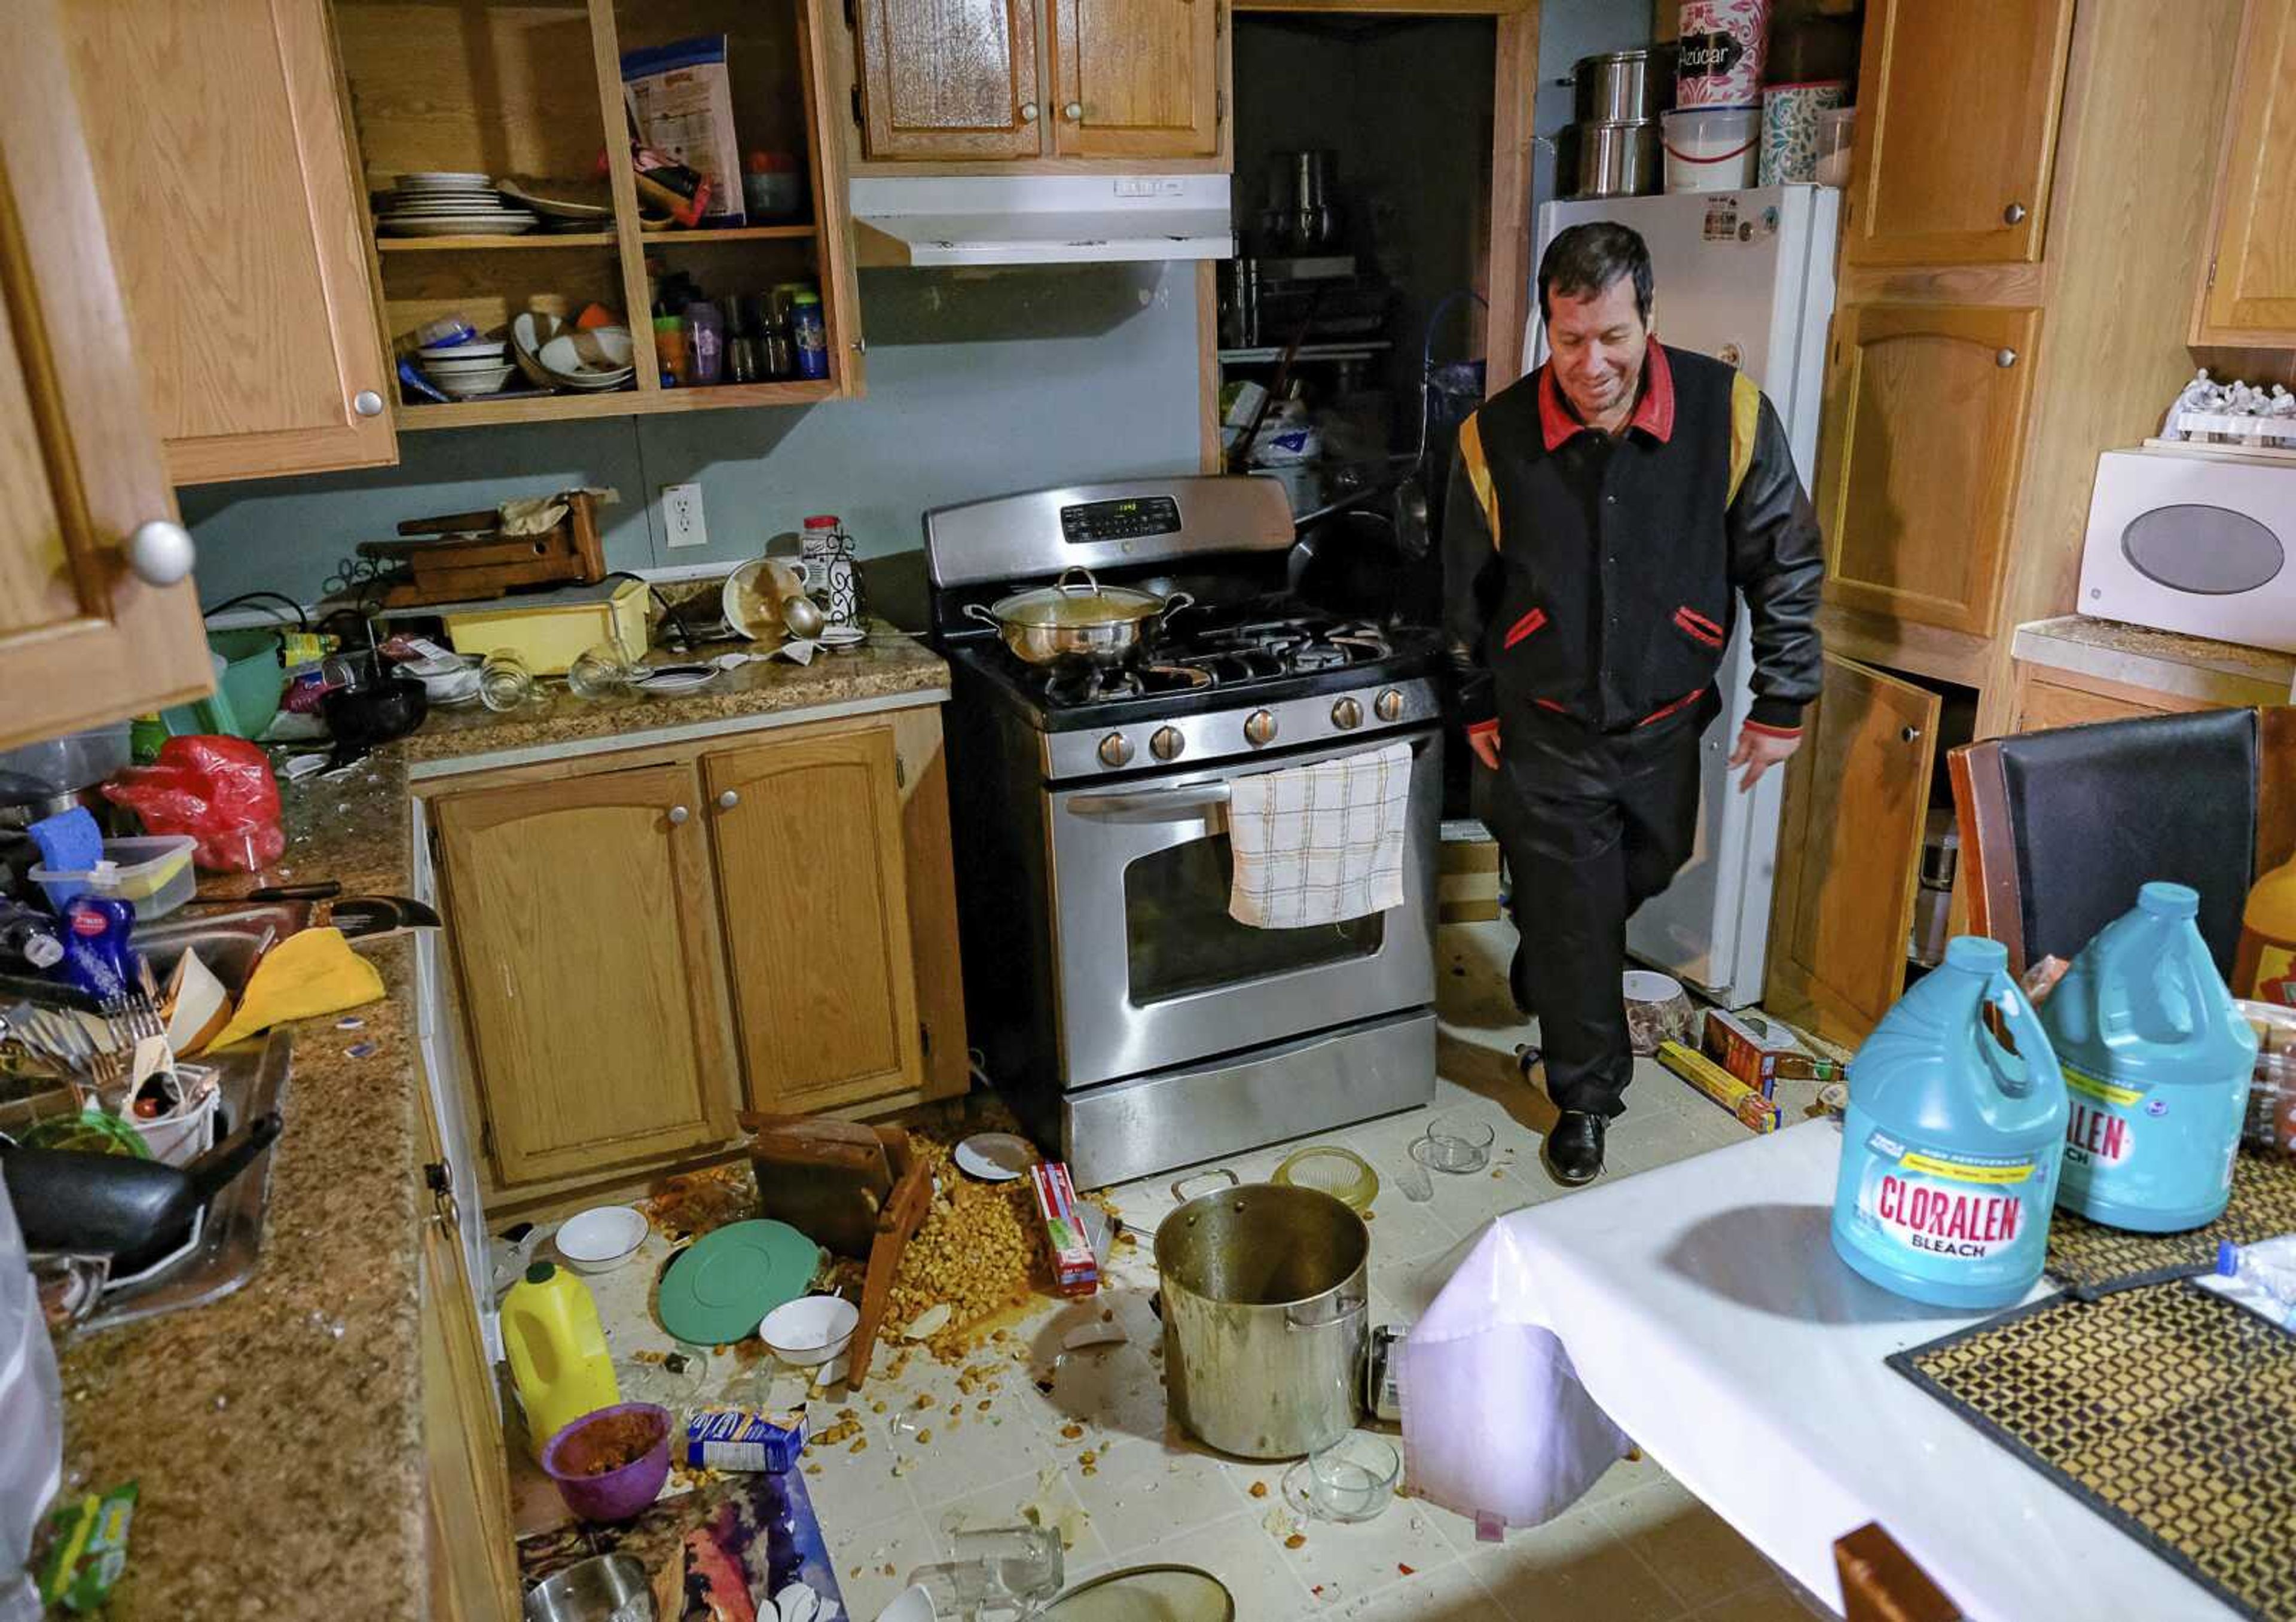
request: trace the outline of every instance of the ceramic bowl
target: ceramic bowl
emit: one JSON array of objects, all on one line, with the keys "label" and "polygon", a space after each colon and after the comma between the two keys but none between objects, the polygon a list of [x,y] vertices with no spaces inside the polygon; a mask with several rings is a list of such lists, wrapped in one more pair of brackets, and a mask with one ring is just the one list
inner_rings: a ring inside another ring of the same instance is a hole
[{"label": "ceramic bowl", "polygon": [[425,365],[439,362],[471,359],[500,362],[505,358],[509,346],[507,341],[499,339],[476,339],[462,343],[426,346],[417,351]]},{"label": "ceramic bowl", "polygon": [[803,1296],[775,1309],[760,1321],[759,1337],[783,1363],[800,1367],[812,1367],[829,1362],[845,1350],[858,1321],[858,1310],[853,1304],[835,1296]]},{"label": "ceramic bowl", "polygon": [[579,378],[595,374],[625,372],[632,368],[634,353],[631,335],[626,327],[607,326],[590,329],[562,329],[540,346],[536,356],[545,370],[562,378]]},{"label": "ceramic bowl", "polygon": [[557,1231],[554,1240],[558,1251],[578,1273],[596,1274],[611,1272],[627,1262],[639,1250],[650,1228],[645,1215],[629,1206],[611,1206],[589,1208],[567,1220]]}]

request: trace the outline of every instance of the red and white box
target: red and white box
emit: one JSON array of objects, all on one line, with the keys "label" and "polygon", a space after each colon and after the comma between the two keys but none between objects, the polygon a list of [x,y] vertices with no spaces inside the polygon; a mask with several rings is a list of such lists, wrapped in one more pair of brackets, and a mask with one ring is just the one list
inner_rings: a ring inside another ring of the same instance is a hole
[{"label": "red and white box", "polygon": [[1098,1282],[1097,1265],[1088,1235],[1082,1223],[1068,1168],[1063,1162],[1038,1162],[1029,1171],[1037,1204],[1046,1226],[1056,1291],[1063,1296],[1084,1297],[1095,1293]]}]

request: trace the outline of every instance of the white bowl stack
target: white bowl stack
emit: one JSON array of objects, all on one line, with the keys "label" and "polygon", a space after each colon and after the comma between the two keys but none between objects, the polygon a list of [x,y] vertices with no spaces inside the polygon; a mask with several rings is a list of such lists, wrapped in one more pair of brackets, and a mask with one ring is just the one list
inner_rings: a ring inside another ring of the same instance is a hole
[{"label": "white bowl stack", "polygon": [[385,235],[405,236],[495,235],[523,235],[536,230],[541,222],[531,208],[506,202],[489,177],[482,174],[447,172],[418,172],[400,175],[396,190],[378,194],[374,203],[379,230]]},{"label": "white bowl stack", "polygon": [[417,365],[439,391],[455,399],[469,399],[497,393],[517,368],[505,340],[479,338],[457,343],[423,347],[416,351]]},{"label": "white bowl stack", "polygon": [[515,317],[511,329],[515,364],[540,386],[572,391],[606,391],[627,387],[635,375],[633,341],[627,327],[612,325],[581,329],[558,317],[528,311]]}]

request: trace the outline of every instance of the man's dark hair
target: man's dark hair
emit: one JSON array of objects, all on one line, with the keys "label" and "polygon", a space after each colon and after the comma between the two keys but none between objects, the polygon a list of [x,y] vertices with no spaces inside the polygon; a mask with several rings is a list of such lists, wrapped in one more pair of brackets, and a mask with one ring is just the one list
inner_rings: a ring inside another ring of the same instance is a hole
[{"label": "man's dark hair", "polygon": [[1637,313],[1647,326],[1652,306],[1654,284],[1652,267],[1644,241],[1636,230],[1613,221],[1594,221],[1568,227],[1552,241],[1543,255],[1538,275],[1538,294],[1542,320],[1548,318],[1550,292],[1578,298],[1599,296],[1622,276],[1631,276]]}]

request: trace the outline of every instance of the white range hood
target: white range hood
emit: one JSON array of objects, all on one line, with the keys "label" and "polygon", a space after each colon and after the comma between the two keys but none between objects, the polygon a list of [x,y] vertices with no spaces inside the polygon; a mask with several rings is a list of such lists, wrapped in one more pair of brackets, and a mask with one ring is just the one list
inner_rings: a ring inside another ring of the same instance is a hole
[{"label": "white range hood", "polygon": [[993,266],[1228,259],[1235,252],[1229,207],[1230,180],[1227,175],[999,176],[924,178],[854,177],[849,196],[859,264],[868,267]]}]

